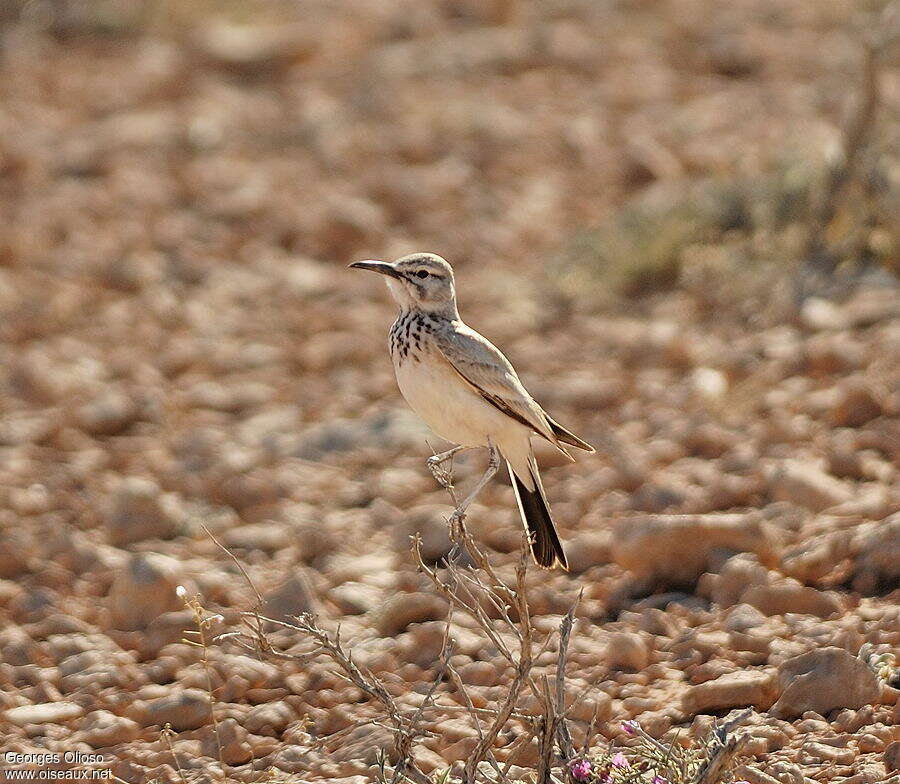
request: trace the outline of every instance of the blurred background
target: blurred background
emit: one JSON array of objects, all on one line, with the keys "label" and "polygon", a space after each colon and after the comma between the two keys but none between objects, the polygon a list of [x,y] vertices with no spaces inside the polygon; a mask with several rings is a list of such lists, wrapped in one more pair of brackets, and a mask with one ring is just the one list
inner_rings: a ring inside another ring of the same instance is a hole
[{"label": "blurred background", "polygon": [[[157,734],[173,715],[191,764],[210,756],[205,715],[182,690],[199,685],[196,652],[178,642],[193,619],[173,590],[180,583],[226,614],[253,604],[235,566],[204,533],[205,524],[245,562],[276,616],[315,609],[362,639],[373,662],[415,684],[427,675],[444,606],[425,590],[408,552],[408,535],[420,530],[433,563],[447,554],[446,499],[423,465],[435,440],[406,408],[395,386],[385,343],[394,308],[380,282],[345,269],[350,261],[428,249],[453,262],[463,317],[504,349],[539,402],[600,449],[570,467],[544,451],[545,483],[573,565],[572,574],[531,574],[535,615],[561,613],[581,586],[583,632],[602,646],[610,622],[637,638],[637,659],[581,661],[581,677],[605,684],[612,717],[659,713],[660,727],[693,717],[661,713],[691,683],[747,665],[747,652],[724,640],[657,690],[616,673],[676,659],[665,643],[702,624],[716,631],[741,592],[713,589],[733,555],[765,586],[792,586],[754,601],[771,624],[769,664],[814,644],[898,643],[900,404],[900,68],[896,3],[809,0],[297,0],[2,0],[0,12],[0,709],[69,702],[71,714],[5,713],[2,745],[49,748],[66,737],[108,751],[120,779],[168,781],[175,773]],[[218,651],[224,709],[236,722],[235,780],[255,781],[264,769],[337,777],[366,774],[372,742],[339,760],[309,751],[310,739],[348,726],[326,669],[291,674]],[[504,565],[513,563],[520,538],[510,486],[498,480],[479,498],[469,525]],[[644,540],[629,538],[652,514],[696,514],[697,526],[655,555]],[[708,515],[727,512],[754,526],[754,536],[707,532]],[[458,461],[457,478],[463,485],[482,469],[478,454]],[[471,665],[492,661],[474,644],[461,653]],[[432,768],[454,759],[445,742],[433,751]],[[671,625],[639,620],[671,606]],[[687,567],[678,544],[701,550]]]}]

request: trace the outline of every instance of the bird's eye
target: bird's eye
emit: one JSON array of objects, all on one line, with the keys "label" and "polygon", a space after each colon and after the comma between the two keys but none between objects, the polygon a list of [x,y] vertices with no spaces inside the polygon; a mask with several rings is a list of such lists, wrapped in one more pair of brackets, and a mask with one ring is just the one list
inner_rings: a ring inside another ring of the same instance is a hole
[{"label": "bird's eye", "polygon": [[420,270],[415,273],[418,278],[423,279],[427,277],[428,277],[429,273],[428,271],[424,270]]}]

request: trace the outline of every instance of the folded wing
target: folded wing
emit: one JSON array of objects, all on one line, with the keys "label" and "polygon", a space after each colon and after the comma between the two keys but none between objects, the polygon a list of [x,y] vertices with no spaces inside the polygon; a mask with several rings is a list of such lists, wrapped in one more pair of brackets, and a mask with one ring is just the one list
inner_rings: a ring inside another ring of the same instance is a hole
[{"label": "folded wing", "polygon": [[440,352],[453,369],[484,399],[503,413],[520,422],[551,442],[568,455],[563,443],[590,451],[594,451],[592,447],[550,418],[524,388],[513,367],[501,351],[476,331],[461,323],[453,332],[436,333],[435,338]]}]

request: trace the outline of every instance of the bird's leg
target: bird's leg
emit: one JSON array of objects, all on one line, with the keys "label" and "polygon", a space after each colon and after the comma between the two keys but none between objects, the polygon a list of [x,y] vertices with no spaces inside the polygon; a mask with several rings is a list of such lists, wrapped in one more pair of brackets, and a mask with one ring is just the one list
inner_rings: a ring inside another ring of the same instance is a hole
[{"label": "bird's leg", "polygon": [[459,537],[467,509],[477,496],[495,475],[500,465],[500,453],[489,441],[489,463],[484,473],[467,497],[458,505],[449,518],[449,522],[451,530],[451,538],[455,540]]}]

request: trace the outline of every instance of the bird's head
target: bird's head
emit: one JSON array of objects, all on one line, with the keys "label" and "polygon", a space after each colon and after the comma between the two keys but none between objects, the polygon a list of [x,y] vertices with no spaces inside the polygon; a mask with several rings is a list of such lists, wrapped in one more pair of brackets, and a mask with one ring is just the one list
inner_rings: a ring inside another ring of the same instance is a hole
[{"label": "bird's head", "polygon": [[368,270],[385,275],[387,284],[393,296],[403,309],[417,309],[427,312],[458,318],[456,303],[454,276],[452,268],[448,262],[438,255],[430,253],[415,253],[401,257],[393,262],[369,260],[356,262],[348,265],[352,268]]}]

